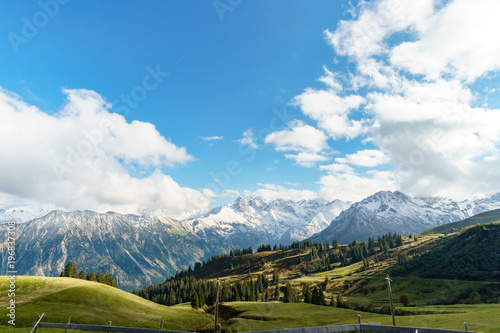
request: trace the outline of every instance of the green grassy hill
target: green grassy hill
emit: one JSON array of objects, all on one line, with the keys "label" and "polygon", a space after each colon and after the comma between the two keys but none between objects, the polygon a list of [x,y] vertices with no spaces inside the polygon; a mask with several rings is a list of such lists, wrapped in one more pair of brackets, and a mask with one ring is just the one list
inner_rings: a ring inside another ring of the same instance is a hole
[{"label": "green grassy hill", "polygon": [[421,234],[423,235],[430,234],[447,234],[461,231],[463,229],[469,226],[480,224],[484,224],[500,222],[500,209],[494,210],[475,215],[471,217],[464,220],[446,224],[430,229]]},{"label": "green grassy hill", "polygon": [[[32,322],[36,321],[38,315],[45,313],[43,321],[63,323],[71,316],[71,322],[84,324],[107,325],[110,320],[114,326],[127,326],[149,328],[159,328],[160,322],[164,319],[164,329],[182,331],[196,331],[209,328],[213,321],[209,316],[201,312],[193,310],[187,305],[168,307],[154,303],[127,292],[99,283],[70,278],[54,278],[23,276],[17,276],[16,281],[16,324],[15,329],[6,323],[4,314],[0,327],[0,331],[27,332]],[[0,276],[0,305],[8,304],[9,300],[7,293],[8,287],[8,279],[4,276]],[[51,331],[44,328],[41,333]]]}]

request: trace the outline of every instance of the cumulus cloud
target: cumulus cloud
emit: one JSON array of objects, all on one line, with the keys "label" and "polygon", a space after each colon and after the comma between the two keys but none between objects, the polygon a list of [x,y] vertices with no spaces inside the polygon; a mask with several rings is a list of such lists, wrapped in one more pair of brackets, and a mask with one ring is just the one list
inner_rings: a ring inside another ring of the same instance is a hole
[{"label": "cumulus cloud", "polygon": [[[151,123],[137,121],[127,122],[123,116],[109,112],[110,105],[97,93],[87,90],[63,90],[67,97],[67,102],[58,113],[48,114],[25,102],[18,96],[1,89],[0,94],[0,146],[0,155],[5,157],[0,161],[0,192],[6,194],[43,203],[52,203],[67,210],[90,209],[101,211],[113,210],[125,213],[135,213],[143,209],[161,209],[172,215],[209,205],[211,198],[205,190],[198,190],[182,187],[159,169],[185,163],[193,160],[184,147],[179,147],[162,136]],[[130,169],[144,170],[151,175],[136,179],[130,175]]]},{"label": "cumulus cloud", "polygon": [[326,142],[328,138],[323,132],[310,125],[307,125],[300,121],[293,121],[290,125],[290,129],[274,132],[266,136],[265,141],[266,144],[273,144],[278,151],[302,151],[319,152],[329,147]]},{"label": "cumulus cloud", "polygon": [[293,151],[298,153],[296,154],[285,154],[286,158],[294,160],[296,164],[307,167],[312,167],[318,162],[322,162],[329,159],[323,151],[329,148],[327,142],[328,138],[322,131],[315,128],[300,121],[294,121],[290,123],[289,128],[281,131],[274,132],[266,136],[265,143],[274,145],[277,151]]},{"label": "cumulus cloud", "polygon": [[349,164],[354,165],[366,167],[374,167],[388,163],[390,160],[382,151],[378,150],[366,149],[368,150],[362,150],[352,154],[348,154],[343,158],[336,158],[335,161],[339,163]]},{"label": "cumulus cloud", "polygon": [[299,106],[304,114],[317,122],[318,126],[327,133],[334,139],[345,138],[354,138],[361,134],[365,131],[366,119],[354,120],[349,118],[349,114],[354,110],[358,108],[365,103],[365,99],[359,95],[353,94],[341,97],[335,89],[321,90],[307,88],[303,93],[295,97],[292,101],[292,105]]},{"label": "cumulus cloud", "polygon": [[280,199],[296,201],[307,200],[312,200],[318,198],[318,194],[312,191],[308,190],[300,190],[288,188],[280,185],[272,184],[266,184],[258,183],[257,185],[262,187],[254,191],[246,191],[245,194],[247,196],[260,196],[269,200],[273,200]]},{"label": "cumulus cloud", "polygon": [[257,138],[252,129],[248,129],[243,133],[243,137],[235,141],[243,145],[247,146],[251,149],[257,149],[258,147],[256,143],[257,139]]},{"label": "cumulus cloud", "polygon": [[390,50],[390,61],[393,65],[406,70],[412,73],[425,75],[429,79],[435,79],[448,74],[468,81],[472,81],[490,71],[500,69],[500,43],[498,43],[498,31],[500,31],[500,21],[497,16],[500,11],[500,2],[488,0],[469,1],[465,0],[457,0],[451,2],[440,10],[432,11],[423,24],[417,25],[415,29],[419,36],[418,40],[406,42],[396,46]]},{"label": "cumulus cloud", "polygon": [[[337,79],[343,75],[325,70],[325,75],[318,79],[327,85],[324,89],[308,88],[291,101],[302,110],[303,114],[316,121],[318,127],[334,139],[358,139],[375,147],[358,151],[336,159],[336,163],[319,167],[329,173],[320,179],[322,196],[345,194],[342,199],[350,200],[366,192],[388,189],[399,189],[414,195],[439,195],[457,198],[496,192],[500,189],[499,147],[500,143],[500,110],[476,105],[478,94],[491,94],[489,87],[482,86],[475,92],[474,85],[479,77],[487,84],[489,76],[496,75],[500,67],[500,36],[496,33],[500,28],[496,13],[500,12],[500,3],[486,0],[475,1],[453,0],[437,4],[431,0],[414,1],[408,0],[380,0],[372,2],[363,2],[356,8],[352,19],[341,21],[335,31],[326,31],[325,36],[338,56],[345,56],[353,66],[349,79],[342,83]],[[390,171],[380,171],[377,167],[390,161],[396,168]],[[359,174],[355,168],[359,166],[373,168],[369,173]]]},{"label": "cumulus cloud", "polygon": [[356,172],[355,171],[351,166],[344,164],[337,163],[333,163],[333,164],[319,166],[319,169],[327,171],[331,173],[346,173],[353,174]]},{"label": "cumulus cloud", "polygon": [[285,154],[285,157],[288,159],[294,160],[296,164],[305,167],[312,167],[316,165],[317,163],[326,161],[330,158],[328,157],[323,154],[308,152],[300,152],[296,154]]}]

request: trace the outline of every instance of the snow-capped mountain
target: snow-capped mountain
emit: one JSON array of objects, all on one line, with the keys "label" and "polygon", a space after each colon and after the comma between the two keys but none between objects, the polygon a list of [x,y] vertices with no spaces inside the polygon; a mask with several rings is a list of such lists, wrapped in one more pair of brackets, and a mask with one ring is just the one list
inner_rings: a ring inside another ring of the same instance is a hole
[{"label": "snow-capped mountain", "polygon": [[209,231],[216,234],[225,239],[236,237],[241,233],[258,235],[254,238],[247,238],[248,245],[257,245],[261,243],[275,243],[288,244],[296,240],[302,240],[325,229],[335,217],[336,217],[351,204],[337,200],[330,202],[321,199],[309,200],[303,200],[298,202],[279,199],[275,200],[267,200],[261,197],[249,197],[243,198],[239,197],[233,203],[215,208],[210,211],[191,218],[187,221],[193,225],[193,231],[202,237],[205,232]]},{"label": "snow-capped mountain", "polygon": [[352,242],[354,238],[359,241],[366,241],[369,237],[373,237],[390,232],[395,232],[405,235],[415,233],[419,233],[436,226],[461,220],[473,215],[486,211],[500,208],[500,194],[496,194],[488,198],[462,201],[458,202],[447,198],[412,198],[398,191],[393,192],[381,191],[354,204],[332,221],[329,227],[312,237],[311,240],[331,242],[335,239],[342,243]]},{"label": "snow-capped mountain", "polygon": [[[162,283],[166,277],[174,275],[176,271],[183,269],[214,254],[227,252],[236,245],[226,244],[216,239],[202,240],[192,232],[192,227],[181,221],[149,215],[126,215],[110,212],[103,214],[90,211],[79,211],[71,212],[53,211],[43,217],[18,225],[16,245],[16,267],[18,274],[48,276],[58,276],[68,261],[75,260],[79,268],[88,271],[112,273],[118,278],[120,288],[128,290],[152,283]],[[0,262],[5,268],[8,255],[7,250],[7,228],[3,225],[0,229]]]},{"label": "snow-capped mountain", "polygon": [[56,209],[56,207],[52,205],[15,205],[17,206],[12,206],[0,208],[0,224],[5,224],[10,221],[15,221],[17,224],[27,222],[36,218],[43,216]]}]

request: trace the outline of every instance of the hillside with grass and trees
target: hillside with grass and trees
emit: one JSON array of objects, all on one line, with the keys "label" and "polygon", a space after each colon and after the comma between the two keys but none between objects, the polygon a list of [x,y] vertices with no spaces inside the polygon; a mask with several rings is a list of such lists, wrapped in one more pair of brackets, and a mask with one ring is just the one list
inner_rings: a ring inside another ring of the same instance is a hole
[{"label": "hillside with grass and trees", "polygon": [[[310,290],[306,284],[297,289],[280,280],[281,272],[285,272],[288,279],[292,276],[297,277],[312,273],[329,271],[335,267],[345,267],[357,263],[361,263],[364,270],[370,266],[369,258],[383,258],[388,255],[390,250],[403,246],[403,237],[395,233],[389,233],[362,243],[355,240],[350,244],[340,246],[337,241],[333,241],[331,245],[309,241],[294,242],[289,246],[267,244],[259,246],[257,252],[253,254],[251,248],[231,250],[229,254],[216,255],[210,258],[205,262],[197,262],[194,267],[178,272],[175,277],[168,279],[160,285],[153,285],[133,291],[137,295],[161,304],[170,305],[192,301],[192,296],[196,295],[199,299],[195,304],[211,306],[215,300],[215,281],[213,277],[228,277],[221,282],[221,301],[225,302],[234,301],[268,301],[301,302],[326,305],[324,298],[324,286],[317,286]],[[208,273],[206,278],[203,273]]]}]

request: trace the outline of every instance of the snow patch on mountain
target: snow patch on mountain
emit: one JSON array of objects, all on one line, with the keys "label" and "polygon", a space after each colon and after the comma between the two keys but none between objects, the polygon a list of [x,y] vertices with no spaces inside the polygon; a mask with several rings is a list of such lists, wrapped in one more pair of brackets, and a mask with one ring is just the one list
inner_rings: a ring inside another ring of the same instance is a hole
[{"label": "snow patch on mountain", "polygon": [[43,216],[56,209],[56,207],[52,205],[17,205],[13,206],[8,206],[0,209],[0,224],[5,224],[11,221],[15,221],[17,224],[27,222],[32,220]]},{"label": "snow patch on mountain", "polygon": [[209,211],[195,216],[188,220],[193,226],[195,234],[209,229],[224,237],[229,237],[233,234],[247,229],[253,232],[267,235],[270,242],[274,242],[286,244],[292,241],[305,239],[327,227],[333,219],[350,206],[350,203],[337,200],[330,202],[322,199],[295,201],[279,199],[269,200],[262,197],[255,197],[251,196],[244,198],[238,197],[233,203],[215,208]]}]

